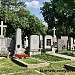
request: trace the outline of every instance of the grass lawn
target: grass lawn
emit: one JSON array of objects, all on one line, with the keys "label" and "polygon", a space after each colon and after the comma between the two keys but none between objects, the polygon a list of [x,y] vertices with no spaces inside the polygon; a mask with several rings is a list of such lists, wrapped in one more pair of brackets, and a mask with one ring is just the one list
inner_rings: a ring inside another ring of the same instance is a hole
[{"label": "grass lawn", "polygon": [[41,55],[37,55],[34,57],[38,58],[48,61],[52,61],[50,62],[54,61],[58,61],[67,60],[67,59],[55,56],[43,53]]},{"label": "grass lawn", "polygon": [[75,58],[75,51],[70,50],[72,51],[66,50],[62,51],[58,53],[60,54],[71,56],[74,56]]},{"label": "grass lawn", "polygon": [[2,74],[7,75],[11,75],[12,72],[12,75],[41,75],[37,73],[32,69],[33,70],[29,69],[28,69],[24,67],[19,66],[12,62],[11,59],[0,59],[0,75]]},{"label": "grass lawn", "polygon": [[70,65],[75,66],[75,62],[71,63],[69,63]]},{"label": "grass lawn", "polygon": [[[11,59],[7,59],[7,58],[6,59],[0,59],[0,75],[2,74],[5,74],[5,75],[42,75],[42,74],[40,74],[34,71],[35,69],[29,69],[29,68],[22,67],[12,62]],[[46,67],[43,67],[43,68],[38,68],[37,70],[40,71],[40,70],[43,70],[43,73],[45,73],[46,75],[75,75],[75,72],[49,72],[49,71],[47,71],[47,70],[67,70],[64,67],[65,64],[73,64],[74,65],[75,61],[72,61],[72,60],[63,60],[63,61],[57,61],[55,59],[51,61],[52,58],[48,60],[50,60],[50,65]],[[28,62],[34,61],[34,59],[30,59],[29,61],[27,60]],[[47,61],[47,58],[45,57],[44,60],[45,60],[45,58],[46,58]],[[58,57],[55,57],[55,58],[58,58]],[[30,61],[30,60],[32,60]],[[54,57],[53,58],[54,58]],[[46,71],[45,70],[46,70]],[[11,74],[12,73],[12,74]]]},{"label": "grass lawn", "polygon": [[47,67],[37,69],[39,70],[43,70],[43,74],[44,73],[47,75],[75,75],[75,72],[48,72],[51,70],[56,70],[54,71],[61,70],[66,70],[64,67],[65,64],[68,64],[75,63],[75,61],[67,60],[59,62],[58,61],[56,62],[51,62],[51,64]]},{"label": "grass lawn", "polygon": [[23,58],[25,59],[20,59],[23,61],[29,64],[32,64],[43,63],[43,62],[36,59],[30,58]]}]

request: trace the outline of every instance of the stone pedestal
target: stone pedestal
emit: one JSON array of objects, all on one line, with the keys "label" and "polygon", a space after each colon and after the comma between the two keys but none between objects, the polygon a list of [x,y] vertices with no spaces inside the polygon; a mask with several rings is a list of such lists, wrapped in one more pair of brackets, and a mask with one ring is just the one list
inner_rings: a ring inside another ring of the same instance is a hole
[{"label": "stone pedestal", "polygon": [[54,53],[55,55],[56,48],[53,47],[52,49],[52,53]]},{"label": "stone pedestal", "polygon": [[2,36],[0,36],[0,55],[3,56],[7,56],[8,55],[8,51],[6,45],[7,41],[6,43],[6,38]]}]

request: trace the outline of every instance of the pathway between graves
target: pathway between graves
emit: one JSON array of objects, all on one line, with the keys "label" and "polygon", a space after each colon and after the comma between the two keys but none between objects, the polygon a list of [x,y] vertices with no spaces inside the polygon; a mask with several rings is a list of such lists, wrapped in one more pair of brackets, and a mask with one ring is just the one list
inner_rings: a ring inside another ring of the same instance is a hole
[{"label": "pathway between graves", "polygon": [[55,53],[53,54],[49,54],[52,55],[64,58],[72,60],[75,60],[75,57],[64,55]]}]

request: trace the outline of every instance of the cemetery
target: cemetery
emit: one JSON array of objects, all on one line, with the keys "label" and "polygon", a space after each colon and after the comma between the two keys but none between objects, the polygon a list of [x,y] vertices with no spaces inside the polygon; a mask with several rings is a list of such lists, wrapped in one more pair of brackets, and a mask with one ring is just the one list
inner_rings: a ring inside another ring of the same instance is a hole
[{"label": "cemetery", "polygon": [[[59,1],[53,0],[49,2],[44,2],[43,6],[41,7],[40,8],[42,9],[40,9],[45,22],[47,22],[47,25],[49,26],[44,25],[41,19],[40,19],[34,15],[32,15],[30,11],[25,8],[27,7],[25,4],[25,2],[24,2],[20,0],[8,0],[10,1],[1,0],[0,3],[0,23],[1,21],[0,28],[0,75],[75,75],[75,25],[75,8],[70,5],[74,3],[74,6],[75,6],[75,1],[69,2],[68,1],[66,2],[63,0]],[[33,1],[29,3],[36,2],[41,3],[37,1],[39,0],[33,0]],[[35,4],[32,6],[35,6],[36,3],[32,3]],[[70,6],[68,6],[69,4]],[[38,9],[39,11],[39,7]],[[27,4],[27,1],[26,3]]]},{"label": "cemetery", "polygon": [[[1,57],[5,57],[5,56],[9,58],[6,58],[0,59],[1,61],[5,61],[5,63],[7,59],[9,62],[9,68],[8,66],[4,66],[8,68],[7,70],[5,69],[6,70],[2,72],[2,70],[0,73],[3,74],[3,73],[6,74],[4,73],[8,74],[13,73],[14,69],[13,71],[10,67],[14,68],[11,66],[14,64],[16,64],[14,65],[24,69],[21,70],[24,72],[20,73],[20,72],[18,73],[17,70],[20,68],[15,67],[15,71],[16,71],[14,74],[23,74],[21,75],[25,74],[27,71],[26,66],[29,70],[28,71],[30,70],[31,73],[29,74],[33,74],[37,73],[35,74],[39,75],[34,69],[36,68],[38,72],[39,70],[40,74],[43,73],[47,75],[52,74],[51,70],[52,71],[53,71],[60,74],[64,74],[63,71],[66,71],[69,75],[68,70],[69,72],[68,67],[70,68],[71,67],[69,66],[66,67],[66,65],[72,63],[71,66],[73,63],[73,67],[74,67],[74,64],[75,60],[69,61],[71,60],[64,57],[54,56],[56,55],[54,54],[60,54],[60,56],[62,56],[62,54],[64,55],[73,56],[73,57],[75,56],[74,47],[74,43],[70,44],[70,43],[74,41],[70,39],[70,40],[69,42],[69,37],[67,36],[61,36],[61,39],[57,39],[55,34],[55,30],[56,30],[54,26],[54,29],[52,29],[54,33],[53,37],[50,35],[44,35],[46,36],[39,35],[41,36],[37,35],[32,35],[28,37],[26,35],[25,39],[27,39],[23,42],[25,42],[25,48],[23,48],[22,39],[22,30],[19,28],[17,28],[16,33],[16,39],[15,43],[13,43],[11,38],[7,38],[3,36],[3,32],[2,30],[1,35],[0,39],[1,37],[0,55]],[[74,68],[70,69],[70,71],[74,71],[74,69],[72,69]],[[3,25],[3,21],[1,21],[2,26]],[[6,39],[3,41],[2,41],[3,39],[2,38]],[[11,50],[13,50],[13,53],[10,51]],[[2,66],[1,68],[4,70],[4,69]],[[9,49],[10,47],[10,50],[7,50]],[[33,68],[32,70],[30,69]],[[25,71],[26,68],[26,72]],[[3,65],[3,62],[2,63]],[[11,64],[12,62],[12,65]],[[58,72],[59,71],[61,72]]]}]

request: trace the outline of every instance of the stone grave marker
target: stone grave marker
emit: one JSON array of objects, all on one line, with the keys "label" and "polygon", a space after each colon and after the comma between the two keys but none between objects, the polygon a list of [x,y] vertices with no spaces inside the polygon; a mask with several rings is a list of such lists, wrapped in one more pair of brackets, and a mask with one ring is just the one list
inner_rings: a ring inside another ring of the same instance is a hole
[{"label": "stone grave marker", "polygon": [[44,38],[44,48],[47,49],[51,49],[51,48],[53,44],[52,36],[48,35],[47,34]]},{"label": "stone grave marker", "polygon": [[3,35],[3,28],[8,26],[4,25],[3,26],[3,21],[1,21],[1,26],[0,24],[1,29],[0,42],[0,55],[3,56],[7,56],[8,54],[7,45],[7,41],[5,37]]},{"label": "stone grave marker", "polygon": [[15,54],[20,54],[24,53],[24,51],[22,47],[22,40],[21,29],[19,28],[17,28],[16,35],[16,43]]},{"label": "stone grave marker", "polygon": [[60,39],[58,39],[58,44],[57,42],[58,46],[57,45],[58,48],[58,52],[63,50],[64,44],[64,40]]},{"label": "stone grave marker", "polygon": [[39,36],[37,35],[31,35],[30,38],[30,55],[35,55],[40,54],[39,47]]},{"label": "stone grave marker", "polygon": [[68,36],[61,36],[61,39],[64,40],[64,49],[67,49],[68,47]]},{"label": "stone grave marker", "polygon": [[69,40],[69,48],[70,50],[74,50],[73,43],[73,38],[71,37],[70,36],[68,42]]}]

